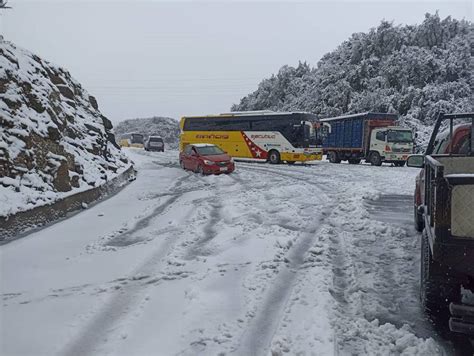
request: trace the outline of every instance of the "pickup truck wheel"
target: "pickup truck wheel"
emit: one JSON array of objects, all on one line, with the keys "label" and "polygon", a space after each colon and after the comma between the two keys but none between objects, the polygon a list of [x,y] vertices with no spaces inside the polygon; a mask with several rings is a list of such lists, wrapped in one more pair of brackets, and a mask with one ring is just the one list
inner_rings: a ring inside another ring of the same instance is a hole
[{"label": "pickup truck wheel", "polygon": [[420,297],[424,310],[432,316],[436,318],[442,317],[450,314],[446,311],[450,303],[459,301],[460,297],[460,284],[458,279],[451,269],[433,260],[426,230],[424,230],[422,235],[421,252],[421,282]]},{"label": "pickup truck wheel", "polygon": [[382,164],[382,160],[379,153],[377,152],[372,152],[370,156],[370,161],[371,165],[376,166],[381,166]]},{"label": "pickup truck wheel", "polygon": [[420,212],[419,214],[418,208],[416,204],[414,204],[414,224],[416,231],[421,232],[423,231],[424,225],[423,216]]},{"label": "pickup truck wheel", "polygon": [[349,159],[348,162],[350,164],[359,164],[361,161],[361,159]]},{"label": "pickup truck wheel", "polygon": [[337,152],[333,151],[330,151],[328,155],[330,163],[340,163],[341,161],[341,160],[338,155]]},{"label": "pickup truck wheel", "polygon": [[275,150],[271,150],[269,153],[268,160],[271,164],[279,164],[280,162],[280,156],[279,152]]}]

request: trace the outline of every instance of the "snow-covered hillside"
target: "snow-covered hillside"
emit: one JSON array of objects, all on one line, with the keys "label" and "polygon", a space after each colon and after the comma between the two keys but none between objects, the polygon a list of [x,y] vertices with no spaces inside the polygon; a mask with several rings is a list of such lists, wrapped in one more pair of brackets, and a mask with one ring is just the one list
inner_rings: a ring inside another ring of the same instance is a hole
[{"label": "snow-covered hillside", "polygon": [[355,33],[334,50],[326,54],[314,67],[306,63],[301,63],[295,68],[287,65],[283,66],[278,73],[262,81],[256,90],[241,99],[232,109],[236,111],[269,109],[277,111],[299,110],[313,112],[322,118],[338,116],[345,113],[374,112],[390,112],[399,114],[401,123],[416,130],[419,134],[418,141],[421,145],[427,143],[435,117],[440,110],[448,113],[474,110],[472,95],[472,34],[474,30],[473,23],[465,20],[457,20],[450,17],[441,20],[438,14],[427,14],[421,25],[409,25],[403,26],[384,21],[377,27],[365,33]]},{"label": "snow-covered hillside", "polygon": [[118,174],[129,166],[129,160],[115,144],[111,122],[99,112],[97,100],[88,94],[76,80],[65,70],[50,63],[10,42],[0,41],[0,216],[5,216],[55,201],[62,196],[101,185]]},{"label": "snow-covered hillside", "polygon": [[147,137],[153,135],[161,136],[163,139],[167,148],[177,148],[179,143],[179,125],[178,121],[172,118],[164,117],[154,117],[150,118],[143,118],[131,119],[120,122],[115,128],[115,133],[117,138],[120,138],[122,135],[130,133],[140,133]]}]

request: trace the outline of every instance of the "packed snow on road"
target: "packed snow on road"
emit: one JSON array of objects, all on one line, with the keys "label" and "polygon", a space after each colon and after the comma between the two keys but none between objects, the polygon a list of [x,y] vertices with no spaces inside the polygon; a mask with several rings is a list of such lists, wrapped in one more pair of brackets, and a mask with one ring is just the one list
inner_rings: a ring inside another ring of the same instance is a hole
[{"label": "packed snow on road", "polygon": [[383,166],[332,164],[324,161],[306,165],[276,165],[236,162],[236,172],[228,175],[202,176],[180,169],[176,150],[158,154],[130,148],[127,153],[135,163],[138,172],[137,179],[116,195],[67,219],[0,247],[2,312],[0,353],[6,355],[88,355],[211,355],[224,354],[247,355],[376,355],[442,355],[450,352],[449,346],[439,338],[422,312],[418,299],[419,261],[419,237],[411,225],[412,196],[417,169]]}]

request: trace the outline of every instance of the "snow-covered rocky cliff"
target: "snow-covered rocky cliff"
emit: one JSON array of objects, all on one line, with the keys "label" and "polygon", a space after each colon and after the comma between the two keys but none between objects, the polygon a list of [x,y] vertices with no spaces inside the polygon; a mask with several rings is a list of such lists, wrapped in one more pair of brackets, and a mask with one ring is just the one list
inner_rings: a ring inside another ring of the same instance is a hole
[{"label": "snow-covered rocky cliff", "polygon": [[4,216],[53,202],[61,197],[98,186],[111,179],[130,166],[129,160],[115,144],[111,122],[99,111],[96,99],[88,94],[77,81],[72,78],[69,72],[48,62],[10,42],[0,41],[0,216]]}]

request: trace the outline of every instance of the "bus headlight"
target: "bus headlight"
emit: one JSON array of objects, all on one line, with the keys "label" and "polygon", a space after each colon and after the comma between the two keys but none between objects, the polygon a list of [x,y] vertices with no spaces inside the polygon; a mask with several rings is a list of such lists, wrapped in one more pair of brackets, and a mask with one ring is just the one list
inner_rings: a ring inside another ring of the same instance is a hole
[{"label": "bus headlight", "polygon": [[215,163],[213,161],[207,160],[203,160],[204,164],[207,165],[212,165]]}]

